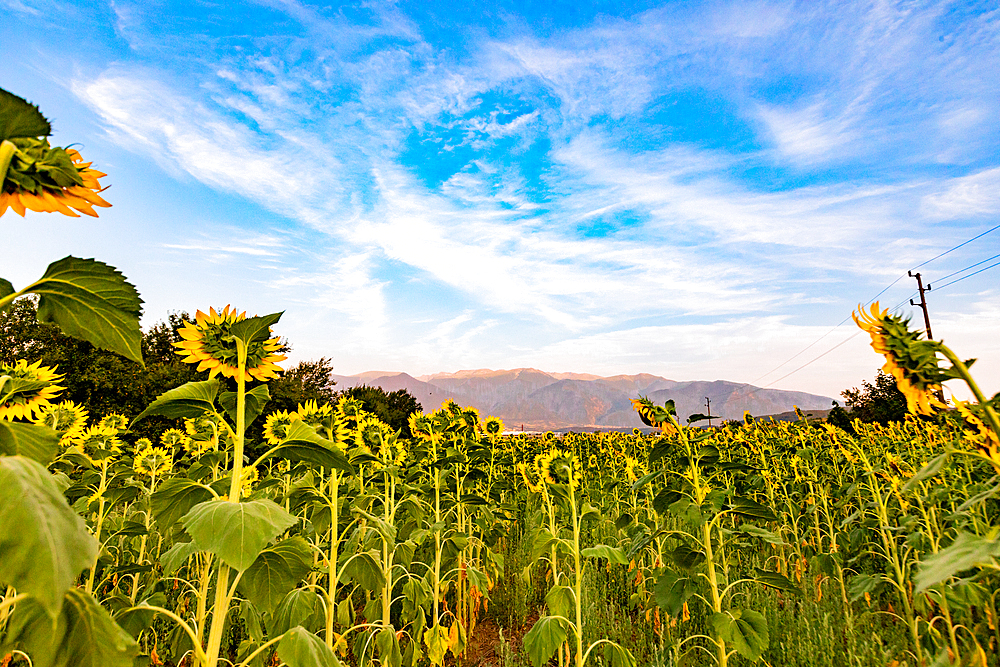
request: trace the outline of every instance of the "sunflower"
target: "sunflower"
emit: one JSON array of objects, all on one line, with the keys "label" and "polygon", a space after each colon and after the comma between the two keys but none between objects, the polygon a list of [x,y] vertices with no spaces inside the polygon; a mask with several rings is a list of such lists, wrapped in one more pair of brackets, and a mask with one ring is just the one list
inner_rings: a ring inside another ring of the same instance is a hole
[{"label": "sunflower", "polygon": [[303,404],[299,404],[295,413],[291,413],[309,425],[315,427],[325,425],[330,416],[332,416],[334,411],[332,407],[327,403],[320,406],[316,400],[308,400]]},{"label": "sunflower", "polygon": [[282,410],[270,414],[267,418],[263,430],[263,434],[267,444],[276,445],[282,442],[287,436],[287,429],[299,416],[295,413],[289,414],[286,410]]},{"label": "sunflower", "polygon": [[529,478],[527,467],[525,463],[522,462],[517,464],[517,469],[520,473],[527,487],[531,492],[538,493],[542,491],[543,487],[541,483],[536,484]]},{"label": "sunflower", "polygon": [[160,437],[160,443],[166,447],[173,451],[184,448],[191,438],[178,428],[172,428],[164,431]]},{"label": "sunflower", "polygon": [[33,422],[51,428],[61,435],[60,444],[65,446],[79,436],[85,430],[88,413],[82,406],[78,406],[71,401],[63,401],[56,404],[49,404],[42,407]]},{"label": "sunflower", "polygon": [[634,482],[647,473],[643,465],[638,459],[626,455],[624,462],[624,466],[626,475],[631,482]]},{"label": "sunflower", "polygon": [[45,407],[51,405],[50,400],[65,388],[55,384],[63,377],[52,368],[40,365],[40,361],[29,365],[26,360],[20,360],[12,365],[0,363],[0,420],[33,419]]},{"label": "sunflower", "polygon": [[[231,340],[230,330],[234,324],[246,319],[246,313],[238,313],[228,305],[218,313],[211,307],[209,315],[197,310],[195,323],[187,322],[178,331],[183,340],[172,345],[181,349],[177,353],[185,356],[183,362],[198,363],[198,372],[209,370],[210,379],[218,375],[238,379],[239,373],[237,343]],[[281,347],[280,338],[272,338],[262,342],[256,341],[249,343],[246,352],[246,366],[242,376],[243,381],[254,379],[263,382],[275,377],[281,369],[275,363],[285,360],[287,356],[276,353]]]},{"label": "sunflower", "polygon": [[102,418],[99,423],[99,427],[112,429],[120,433],[125,431],[128,429],[129,419],[123,415],[118,413],[110,413]]},{"label": "sunflower", "polygon": [[921,332],[910,332],[909,320],[880,309],[879,303],[875,302],[867,312],[859,305],[858,311],[852,314],[855,323],[870,335],[872,348],[887,359],[881,370],[895,377],[897,387],[906,398],[909,412],[927,415],[933,414],[933,408],[948,408],[935,394],[940,394],[942,390],[941,382],[949,377],[939,366],[937,354],[940,344],[935,341],[920,339]]},{"label": "sunflower", "polygon": [[240,477],[242,487],[241,494],[243,496],[249,496],[253,490],[253,485],[261,478],[256,467],[247,466],[242,469]]},{"label": "sunflower", "polygon": [[562,485],[571,484],[574,488],[578,486],[582,478],[581,466],[578,458],[574,455],[557,448],[553,448],[542,454],[536,459],[536,465],[541,478],[551,485]]},{"label": "sunflower", "polygon": [[151,443],[147,439],[140,439],[136,444],[144,440],[147,442],[135,459],[133,467],[137,473],[153,477],[159,476],[169,471],[172,466],[172,457],[170,451],[163,447],[153,447]]},{"label": "sunflower", "polygon": [[486,433],[491,436],[498,436],[504,431],[504,425],[501,419],[493,416],[488,416],[484,422],[483,426]]},{"label": "sunflower", "polygon": [[87,457],[94,461],[108,458],[114,454],[121,452],[123,442],[118,437],[117,431],[99,426],[93,426],[85,430],[76,440],[75,443]]},{"label": "sunflower", "polygon": [[373,415],[367,414],[360,418],[354,439],[354,444],[358,447],[373,453],[380,452],[390,436],[393,432],[390,426],[386,424]]}]

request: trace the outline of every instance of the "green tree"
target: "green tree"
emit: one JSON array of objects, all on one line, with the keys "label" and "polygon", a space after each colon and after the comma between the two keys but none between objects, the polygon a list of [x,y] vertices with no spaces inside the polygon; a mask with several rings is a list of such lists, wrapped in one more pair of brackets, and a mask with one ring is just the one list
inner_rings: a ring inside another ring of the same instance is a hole
[{"label": "green tree", "polygon": [[299,405],[313,399],[320,405],[327,403],[334,404],[336,400],[335,383],[332,377],[333,366],[332,360],[322,356],[319,360],[300,362],[269,383],[271,400],[268,406],[268,412],[281,410],[294,411]]},{"label": "green tree", "polygon": [[883,425],[893,421],[903,421],[907,412],[907,403],[905,397],[898,389],[894,378],[880,370],[876,376],[874,385],[866,381],[862,381],[862,389],[854,388],[841,392],[850,411],[851,419],[859,419],[865,423],[877,422]]},{"label": "green tree", "polygon": [[365,410],[372,413],[395,430],[401,431],[403,438],[411,438],[408,420],[412,413],[422,411],[422,407],[415,397],[406,390],[402,389],[388,393],[380,387],[373,387],[365,385],[359,385],[340,392],[340,394],[361,401]]}]

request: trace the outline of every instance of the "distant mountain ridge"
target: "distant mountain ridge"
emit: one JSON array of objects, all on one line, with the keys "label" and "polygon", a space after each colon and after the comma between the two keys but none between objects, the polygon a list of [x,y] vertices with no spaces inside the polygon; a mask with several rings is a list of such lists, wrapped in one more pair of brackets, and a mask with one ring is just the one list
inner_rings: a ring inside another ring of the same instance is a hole
[{"label": "distant mountain ridge", "polygon": [[407,390],[419,401],[426,413],[435,410],[449,397],[463,406],[474,406],[483,416],[492,415],[501,418],[509,429],[544,430],[561,430],[586,427],[611,428],[629,428],[643,426],[629,400],[642,394],[659,404],[672,398],[682,421],[692,414],[705,412],[705,396],[711,400],[713,415],[726,419],[741,419],[745,411],[757,416],[791,411],[795,405],[804,410],[830,408],[832,398],[807,393],[763,388],[723,380],[707,381],[676,381],[650,374],[622,375],[607,377],[574,373],[550,373],[531,368],[507,370],[478,369],[413,377],[405,373],[372,371],[350,376],[333,375],[339,389],[363,384],[380,387],[387,391]]}]

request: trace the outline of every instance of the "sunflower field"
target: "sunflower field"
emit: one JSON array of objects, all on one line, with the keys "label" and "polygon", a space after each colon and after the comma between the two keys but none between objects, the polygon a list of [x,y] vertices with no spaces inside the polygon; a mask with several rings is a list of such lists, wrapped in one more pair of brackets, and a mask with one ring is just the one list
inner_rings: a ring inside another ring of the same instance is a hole
[{"label": "sunflower field", "polygon": [[[876,305],[855,315],[910,404],[906,421],[882,426],[855,422],[846,430],[802,416],[796,423],[746,419],[713,430],[678,421],[673,405],[636,397],[633,407],[652,432],[524,435],[506,433],[501,422],[449,401],[434,413],[410,415],[408,439],[348,397],[333,404],[303,403],[294,412],[269,410],[268,382],[280,373],[279,313],[255,317],[231,308],[210,309],[182,327],[176,352],[205,376],[165,392],[137,415],[111,414],[92,420],[84,407],[60,399],[59,371],[26,358],[0,365],[0,665],[46,667],[165,665],[193,667],[502,665],[506,667],[680,665],[999,665],[1000,396],[984,397],[963,360]],[[117,270],[98,261],[68,257],[51,264],[39,280],[19,290],[0,278],[0,311],[26,295],[38,296],[38,320],[141,364],[138,293]],[[0,123],[0,211],[93,212],[102,176],[75,154],[48,145],[48,122],[23,100],[0,90],[4,122]],[[976,400],[946,404],[942,388],[945,381],[964,382]],[[168,425],[155,437],[137,437],[132,429],[153,417]],[[262,423],[263,442],[248,442],[248,426]]]}]

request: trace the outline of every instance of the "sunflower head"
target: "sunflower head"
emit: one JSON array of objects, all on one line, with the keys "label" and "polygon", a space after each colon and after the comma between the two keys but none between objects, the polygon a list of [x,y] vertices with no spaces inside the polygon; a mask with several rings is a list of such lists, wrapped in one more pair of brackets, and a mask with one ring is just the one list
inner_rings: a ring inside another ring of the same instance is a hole
[{"label": "sunflower head", "polygon": [[293,421],[300,417],[295,413],[289,414],[286,410],[282,410],[270,414],[265,421],[263,429],[263,434],[267,444],[276,445],[282,442],[287,437],[287,430]]},{"label": "sunflower head", "polygon": [[93,461],[108,459],[114,455],[121,452],[123,443],[119,438],[116,430],[96,426],[92,426],[81,433],[74,443]]},{"label": "sunflower head", "polygon": [[668,400],[663,407],[654,404],[650,399],[640,396],[638,399],[631,399],[632,405],[645,425],[660,429],[664,432],[671,432],[675,431],[670,420],[670,415],[676,414],[673,400]]},{"label": "sunflower head", "polygon": [[393,433],[391,428],[375,416],[370,414],[366,414],[361,417],[355,432],[354,442],[355,446],[363,450],[376,454],[380,454],[388,439]]},{"label": "sunflower head", "polygon": [[913,413],[932,415],[935,409],[948,407],[935,395],[941,392],[941,382],[955,376],[940,367],[937,353],[941,346],[937,341],[921,339],[922,331],[909,331],[909,318],[889,314],[888,310],[881,310],[878,302],[874,302],[867,312],[860,306],[852,316],[856,324],[870,335],[872,348],[887,360],[881,369],[894,377],[899,390],[906,397],[908,410]]},{"label": "sunflower head", "polygon": [[137,444],[145,440],[146,444],[139,452],[134,460],[133,469],[140,474],[152,477],[163,475],[171,469],[172,465],[172,457],[170,451],[163,447],[155,447],[146,439],[141,439]]},{"label": "sunflower head", "polygon": [[198,418],[185,418],[185,430],[187,434],[187,440],[183,443],[186,450],[193,456],[197,457],[207,452],[218,448],[220,438],[225,428],[219,423],[214,415],[207,413]]},{"label": "sunflower head", "polygon": [[538,483],[533,482],[529,474],[528,467],[524,462],[520,462],[516,466],[522,477],[527,487],[531,492],[538,493],[544,489],[540,479]]},{"label": "sunflower head", "polygon": [[582,479],[582,472],[579,460],[575,455],[553,447],[540,455],[536,460],[536,464],[540,477],[551,485],[570,485],[576,488]]},{"label": "sunflower head", "polygon": [[19,360],[12,365],[0,363],[0,420],[31,419],[37,417],[41,409],[50,405],[50,400],[65,388],[55,384],[63,377],[52,368],[40,365],[40,361],[29,365],[26,360]]},{"label": "sunflower head", "polygon": [[263,382],[275,377],[280,368],[276,363],[285,360],[286,356],[278,353],[282,346],[279,338],[270,338],[262,341],[254,340],[247,345],[245,369],[240,377],[238,345],[232,331],[233,325],[246,319],[246,313],[239,313],[228,305],[218,312],[211,308],[208,314],[197,310],[195,323],[187,322],[177,331],[183,340],[173,344],[186,363],[198,363],[197,371],[209,371],[209,377],[213,379],[217,375],[248,381],[255,379]]},{"label": "sunflower head", "polygon": [[484,425],[484,431],[491,436],[498,436],[504,431],[504,424],[498,417],[490,416],[486,418]]},{"label": "sunflower head", "polygon": [[639,460],[630,456],[625,456],[624,465],[626,475],[631,482],[635,482],[641,477],[646,474],[646,470]]},{"label": "sunflower head", "polygon": [[65,446],[77,438],[85,429],[88,416],[88,412],[81,406],[77,406],[71,401],[63,401],[56,404],[49,404],[42,407],[35,418],[34,422],[53,429],[61,435],[60,444]]},{"label": "sunflower head", "polygon": [[129,419],[123,415],[118,413],[110,413],[102,418],[99,423],[99,426],[103,428],[114,430],[118,433],[121,433],[127,431],[129,424]]},{"label": "sunflower head", "polygon": [[161,444],[172,451],[177,451],[185,447],[190,438],[189,436],[179,429],[175,428],[165,430],[161,435],[160,440]]},{"label": "sunflower head", "polygon": [[0,126],[6,131],[0,140],[0,217],[10,208],[23,217],[26,210],[41,212],[58,212],[71,217],[79,217],[79,212],[96,218],[93,206],[106,207],[111,205],[97,194],[104,190],[98,180],[106,175],[91,168],[74,148],[52,147],[46,137],[51,134],[51,126],[36,106],[0,88]]},{"label": "sunflower head", "polygon": [[303,404],[299,404],[295,413],[291,413],[309,425],[315,427],[326,425],[330,418],[334,413],[333,407],[326,403],[319,405],[317,401],[313,399],[307,401]]},{"label": "sunflower head", "polygon": [[246,466],[241,470],[241,485],[242,483],[241,495],[245,497],[251,495],[254,485],[260,478],[259,472],[256,467]]}]

